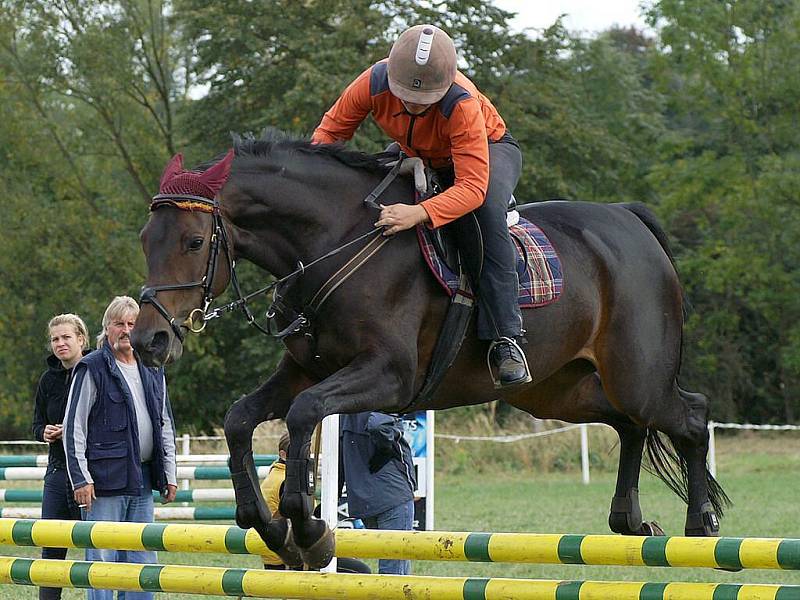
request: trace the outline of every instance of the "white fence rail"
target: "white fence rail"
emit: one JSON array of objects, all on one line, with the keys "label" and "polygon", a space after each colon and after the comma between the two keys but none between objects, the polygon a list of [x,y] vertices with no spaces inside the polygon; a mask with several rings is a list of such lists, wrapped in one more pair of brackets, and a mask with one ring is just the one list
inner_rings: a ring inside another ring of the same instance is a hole
[{"label": "white fence rail", "polygon": [[[577,428],[580,428],[582,482],[587,485],[590,481],[588,437],[588,425],[595,426],[600,424],[572,424],[538,432],[497,436],[477,436],[436,433],[435,438],[452,441],[456,443],[478,441],[501,443],[512,443],[528,439],[567,432]],[[722,423],[709,421],[708,425],[709,437],[708,468],[712,475],[716,477],[717,473],[715,430],[724,429],[766,431],[800,431],[800,425],[761,425],[745,423]],[[191,436],[187,433],[179,436],[180,454],[187,456],[191,454],[191,441],[223,441],[225,436]],[[29,446],[46,445],[42,442],[27,440],[0,440],[0,446]],[[278,439],[277,435],[255,436]],[[188,480],[184,480],[183,487],[188,490]],[[178,462],[184,461],[179,457]]]},{"label": "white fence rail", "polygon": [[709,445],[707,461],[709,471],[715,478],[717,474],[715,432],[716,429],[753,430],[760,431],[800,431],[800,426],[787,424],[785,425],[767,425],[728,423],[721,423],[709,421],[708,425],[709,439]]}]

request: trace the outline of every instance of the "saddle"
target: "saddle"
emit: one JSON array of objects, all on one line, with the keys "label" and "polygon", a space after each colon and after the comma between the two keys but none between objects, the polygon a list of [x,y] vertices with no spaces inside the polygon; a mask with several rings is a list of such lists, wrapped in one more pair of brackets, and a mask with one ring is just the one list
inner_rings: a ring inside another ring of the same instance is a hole
[{"label": "saddle", "polygon": [[[451,297],[451,302],[440,330],[423,386],[415,398],[400,413],[407,413],[426,403],[435,393],[445,374],[456,358],[465,338],[475,302],[473,290],[477,289],[483,267],[484,252],[483,239],[476,214],[470,213],[434,231],[418,224],[417,234],[421,251],[431,272]],[[519,252],[518,273],[521,285],[519,296],[520,305],[526,308],[548,304],[557,299],[563,286],[560,261],[549,241],[539,228],[519,215],[513,194],[509,199],[507,220],[512,238],[516,241]],[[448,175],[426,170],[421,159],[404,157],[399,151],[399,146],[391,145],[378,157],[394,168],[382,183],[365,199],[365,203],[377,208],[375,201],[396,175],[413,175],[418,203],[433,196],[451,185]]]}]

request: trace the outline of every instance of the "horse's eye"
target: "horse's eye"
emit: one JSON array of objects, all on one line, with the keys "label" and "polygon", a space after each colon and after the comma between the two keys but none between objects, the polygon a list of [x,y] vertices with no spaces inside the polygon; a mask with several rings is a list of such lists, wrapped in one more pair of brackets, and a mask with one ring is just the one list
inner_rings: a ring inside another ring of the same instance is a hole
[{"label": "horse's eye", "polygon": [[196,251],[200,249],[203,245],[204,241],[204,239],[200,237],[191,240],[189,247],[190,251]]}]

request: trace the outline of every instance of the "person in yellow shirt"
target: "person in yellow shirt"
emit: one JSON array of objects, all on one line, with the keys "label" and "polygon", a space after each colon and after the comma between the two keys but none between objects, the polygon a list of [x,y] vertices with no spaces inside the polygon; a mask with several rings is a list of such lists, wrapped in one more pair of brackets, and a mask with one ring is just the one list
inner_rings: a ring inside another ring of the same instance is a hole
[{"label": "person in yellow shirt", "polygon": [[[289,435],[287,431],[281,437],[278,444],[278,458],[271,466],[267,476],[261,484],[260,488],[269,510],[274,517],[283,517],[279,510],[279,504],[285,478],[285,462],[289,445]],[[367,564],[352,558],[337,558],[337,573],[355,573],[370,574],[371,570]],[[263,559],[265,569],[272,570],[285,570],[286,567],[277,556],[265,557]]]},{"label": "person in yellow shirt", "polygon": [[[285,477],[285,461],[287,454],[289,443],[289,432],[282,434],[278,444],[278,458],[271,466],[268,474],[262,483],[260,487],[270,513],[274,516],[280,516],[279,507],[280,498],[283,488],[283,484]],[[265,556],[263,559],[265,569],[274,570],[284,570],[286,567],[276,555],[271,557]]]}]

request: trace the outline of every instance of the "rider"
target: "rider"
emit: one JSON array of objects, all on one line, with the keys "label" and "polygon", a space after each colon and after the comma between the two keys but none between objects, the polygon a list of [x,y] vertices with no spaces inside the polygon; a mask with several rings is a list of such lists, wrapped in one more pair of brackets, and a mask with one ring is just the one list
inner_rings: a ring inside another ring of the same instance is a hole
[{"label": "rider", "polygon": [[435,229],[474,211],[480,226],[484,249],[484,263],[478,286],[479,294],[478,335],[481,340],[492,340],[489,350],[489,361],[497,373],[496,387],[504,387],[532,381],[520,344],[523,334],[521,312],[517,303],[518,281],[515,266],[516,255],[506,225],[507,206],[520,175],[522,159],[520,149],[493,105],[457,67],[455,44],[444,31],[432,25],[418,25],[404,31],[395,42],[388,57],[367,69],[347,87],[331,109],[326,112],[311,138],[314,143],[331,143],[350,139],[361,122],[370,114],[383,131],[398,143],[405,154],[422,158],[426,164],[452,185],[449,189],[416,205],[398,204],[383,206],[376,226],[385,226],[387,236],[423,223]]}]

